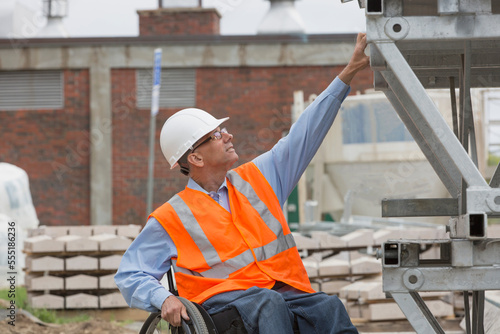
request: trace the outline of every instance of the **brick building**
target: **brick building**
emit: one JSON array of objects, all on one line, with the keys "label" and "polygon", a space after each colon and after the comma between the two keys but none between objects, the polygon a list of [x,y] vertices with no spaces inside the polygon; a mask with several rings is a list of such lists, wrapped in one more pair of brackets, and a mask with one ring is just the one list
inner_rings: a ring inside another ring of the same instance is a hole
[{"label": "brick building", "polygon": [[[140,19],[140,36],[123,38],[74,38],[0,39],[0,161],[12,163],[26,170],[29,176],[32,195],[40,223],[45,225],[134,224],[145,222],[151,87],[151,72],[154,48],[163,49],[160,111],[156,120],[154,207],[158,206],[184,187],[187,180],[178,170],[170,171],[158,145],[159,133],[164,121],[173,113],[181,108],[194,106],[210,111],[217,117],[230,116],[227,126],[235,136],[234,144],[242,163],[269,149],[291,126],[290,112],[294,91],[303,89],[305,96],[321,92],[346,64],[354,47],[355,35],[284,35],[220,36],[219,31],[220,14],[214,9],[194,8],[170,9],[137,12]],[[372,72],[368,69],[358,75],[352,84],[353,92],[372,88]]]}]

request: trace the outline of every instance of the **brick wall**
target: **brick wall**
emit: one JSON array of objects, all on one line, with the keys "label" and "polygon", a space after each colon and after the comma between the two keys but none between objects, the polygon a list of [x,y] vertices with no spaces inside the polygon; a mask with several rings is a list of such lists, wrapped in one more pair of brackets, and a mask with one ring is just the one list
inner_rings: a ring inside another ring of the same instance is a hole
[{"label": "brick wall", "polygon": [[[234,145],[240,157],[238,164],[246,162],[269,149],[290,127],[290,114],[294,90],[303,90],[306,97],[314,93],[319,94],[344,67],[263,67],[259,68],[201,68],[197,70],[197,107],[210,111],[216,117],[230,116],[231,118],[226,124],[230,132],[234,134]],[[145,223],[146,218],[146,194],[148,153],[149,110],[137,110],[135,98],[135,70],[126,69],[112,71],[113,145],[113,224]],[[158,142],[161,128],[165,120],[179,109],[161,109],[156,119],[154,202],[153,207],[157,207],[186,186],[187,177],[181,175],[178,169],[171,171],[161,152]],[[356,77],[352,84],[352,92],[361,91],[372,87],[372,72],[366,69]]]},{"label": "brick wall", "polygon": [[218,35],[220,32],[220,15],[216,9],[204,8],[163,8],[154,10],[138,11],[139,17],[139,33],[141,36],[164,35]]},{"label": "brick wall", "polygon": [[[132,69],[114,69],[112,73],[113,152],[113,224],[145,223],[146,217],[146,196],[148,172],[150,109],[137,109],[136,104],[137,89],[136,84],[136,71]],[[162,110],[157,117],[156,125],[157,129],[155,168],[155,190],[159,188],[156,184],[161,176],[161,170],[166,168],[167,163],[161,153],[158,140],[161,127],[166,119],[165,115],[173,112]],[[176,184],[166,192],[171,193],[178,189]]]},{"label": "brick wall", "polygon": [[41,224],[54,225],[86,225],[90,224],[89,171],[89,74],[87,70],[65,70],[64,75],[64,109],[54,110],[28,110],[0,111],[0,130],[2,141],[9,145],[0,145],[0,161],[10,163],[22,168],[28,173],[33,202]]},{"label": "brick wall", "polygon": [[[87,70],[64,70],[65,91],[64,110],[32,110],[0,111],[0,132],[10,145],[0,145],[0,160],[14,164],[26,170],[29,176],[33,201],[41,224],[52,225],[88,225],[90,220],[89,151],[90,147],[89,124],[89,74]],[[240,158],[238,164],[246,162],[270,148],[290,126],[290,111],[294,90],[304,90],[305,97],[322,91],[339,72],[342,67],[264,67],[260,68],[201,68],[197,70],[197,106],[211,112],[217,117],[230,116],[227,127],[235,135],[234,144]],[[149,110],[136,109],[135,69],[113,69],[111,75],[112,80],[113,148],[113,224],[145,223],[146,217],[146,197],[148,153]],[[156,121],[156,133],[154,207],[159,206],[177,192],[184,188],[188,179],[176,169],[171,171],[161,152],[158,142],[161,128],[165,120],[178,109],[161,109]],[[352,84],[354,92],[372,87],[372,73],[367,70],[358,75]]]}]

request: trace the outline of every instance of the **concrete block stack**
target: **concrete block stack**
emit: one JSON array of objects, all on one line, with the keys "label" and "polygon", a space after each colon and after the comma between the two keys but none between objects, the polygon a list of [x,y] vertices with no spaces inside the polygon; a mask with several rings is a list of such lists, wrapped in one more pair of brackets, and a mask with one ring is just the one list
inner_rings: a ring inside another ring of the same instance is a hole
[{"label": "concrete block stack", "polygon": [[[382,289],[382,280],[380,276],[373,279],[368,279],[355,282],[340,289],[339,297],[343,300],[346,307],[351,318],[360,319],[364,321],[377,321],[400,320],[407,319],[392,298],[387,298]],[[454,309],[452,305],[445,301],[452,292],[422,292],[420,295],[433,315],[437,318],[447,317],[454,317]]]},{"label": "concrete block stack", "polygon": [[[319,232],[311,232],[307,236],[296,233],[294,235],[297,246],[303,257],[303,262],[314,289],[325,293],[338,295],[344,303],[351,317],[365,321],[401,320],[406,319],[393,299],[387,299],[382,287],[382,261],[375,258],[375,250],[388,240],[402,239],[410,235],[414,238],[425,239],[441,239],[446,238],[443,227],[436,228],[411,228],[405,229],[393,228],[379,229],[381,230],[360,229],[340,237],[323,231]],[[436,317],[453,317],[455,313],[453,302],[449,302],[453,296],[452,292],[421,293],[429,308]],[[422,254],[422,258],[432,258],[438,256],[439,250],[436,246]]]},{"label": "concrete block stack", "polygon": [[294,233],[295,242],[299,251],[303,256],[303,262],[310,278],[314,285],[318,287],[321,291],[338,294],[338,289],[353,280],[381,274],[382,270],[381,262],[375,259],[373,255],[373,248],[375,245],[374,237],[376,232],[368,229],[361,229],[339,237],[323,231],[316,231],[307,236]]},{"label": "concrete block stack", "polygon": [[28,300],[30,305],[36,308],[59,309],[103,309],[128,307],[114,282],[113,277],[119,265],[122,255],[140,231],[141,225],[127,225],[125,226],[66,226],[56,227],[42,226],[29,231],[29,236],[24,243],[24,251],[26,255],[26,287],[28,291]]}]

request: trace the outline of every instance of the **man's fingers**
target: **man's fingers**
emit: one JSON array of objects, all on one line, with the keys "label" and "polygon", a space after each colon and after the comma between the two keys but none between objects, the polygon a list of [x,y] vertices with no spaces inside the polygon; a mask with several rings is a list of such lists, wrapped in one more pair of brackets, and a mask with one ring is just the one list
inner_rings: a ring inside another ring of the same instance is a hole
[{"label": "man's fingers", "polygon": [[189,315],[188,317],[187,311],[185,307],[183,307],[181,314],[182,318],[187,321],[188,320],[190,320]]},{"label": "man's fingers", "polygon": [[176,327],[180,327],[182,319],[187,320],[185,321],[189,320],[189,317],[186,309],[183,304],[181,308],[182,309],[176,310],[176,312],[172,314],[173,318],[172,321],[170,321],[166,320],[171,324]]},{"label": "man's fingers", "polygon": [[165,320],[173,326],[177,327],[181,326],[181,311],[172,311],[172,312],[166,315],[166,317],[164,317],[164,321]]},{"label": "man's fingers", "polygon": [[364,39],[366,43],[366,33],[358,33],[357,38],[357,43],[361,42]]},{"label": "man's fingers", "polygon": [[357,45],[358,45],[364,50],[366,47],[367,46],[366,35],[365,33],[359,33],[357,39]]},{"label": "man's fingers", "polygon": [[174,315],[174,319],[172,323],[172,325],[177,327],[181,326],[181,317],[180,313],[176,312]]},{"label": "man's fingers", "polygon": [[162,310],[161,314],[163,319],[170,323],[173,326],[177,327],[181,326],[181,317],[186,320],[190,320],[187,314],[187,311],[185,307],[179,299],[174,296],[169,296],[164,302],[162,306]]}]

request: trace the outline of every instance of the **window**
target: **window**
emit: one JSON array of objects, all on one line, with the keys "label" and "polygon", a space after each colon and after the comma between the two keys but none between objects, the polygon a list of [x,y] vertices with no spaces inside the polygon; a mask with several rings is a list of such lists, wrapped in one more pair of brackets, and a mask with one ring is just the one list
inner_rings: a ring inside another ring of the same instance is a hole
[{"label": "window", "polygon": [[[161,76],[161,83],[159,101],[159,107],[162,108],[194,107],[196,100],[196,86],[195,69],[162,69]],[[153,74],[152,70],[137,70],[136,80],[137,94],[137,104],[138,108],[151,108],[152,92]]]},{"label": "window", "polygon": [[63,108],[64,95],[63,82],[63,75],[62,71],[0,71],[0,110],[33,109],[58,109]]},{"label": "window", "polygon": [[386,100],[374,99],[369,100],[344,103],[341,109],[342,114],[343,142],[345,144],[378,143],[389,142],[414,141],[390,103]]}]

